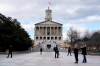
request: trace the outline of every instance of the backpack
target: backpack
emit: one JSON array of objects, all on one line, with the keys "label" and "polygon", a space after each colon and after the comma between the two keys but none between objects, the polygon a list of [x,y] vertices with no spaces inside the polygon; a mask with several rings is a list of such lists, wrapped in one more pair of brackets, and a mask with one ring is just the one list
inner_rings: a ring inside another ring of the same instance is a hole
[{"label": "backpack", "polygon": [[54,46],[53,50],[55,51],[56,50]]}]

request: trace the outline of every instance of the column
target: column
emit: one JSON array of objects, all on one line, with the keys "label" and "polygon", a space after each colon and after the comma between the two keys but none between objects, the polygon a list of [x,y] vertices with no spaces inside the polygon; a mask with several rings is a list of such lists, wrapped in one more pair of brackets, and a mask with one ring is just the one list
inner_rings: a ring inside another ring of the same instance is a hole
[{"label": "column", "polygon": [[59,34],[59,27],[57,27],[57,42],[59,38],[59,36],[58,38]]},{"label": "column", "polygon": [[60,32],[62,36],[62,26]]},{"label": "column", "polygon": [[40,27],[38,27],[38,40],[40,40]]},{"label": "column", "polygon": [[55,26],[53,29],[53,35],[55,35]]},{"label": "column", "polygon": [[55,34],[57,37],[57,27],[55,27]]},{"label": "column", "polygon": [[59,27],[59,34],[61,37],[61,27]]},{"label": "column", "polygon": [[40,28],[39,26],[39,32],[38,30],[39,33],[39,37],[40,35]]},{"label": "column", "polygon": [[45,27],[43,27],[43,35],[45,35]]},{"label": "column", "polygon": [[51,30],[52,34],[53,36],[54,34],[54,28],[53,26]]},{"label": "column", "polygon": [[53,29],[55,28],[51,27],[51,35],[54,35]]},{"label": "column", "polygon": [[47,26],[46,28],[46,37],[47,35]]},{"label": "column", "polygon": [[58,28],[59,32],[58,30],[60,36],[60,27]]},{"label": "column", "polygon": [[54,28],[54,36],[55,34],[55,26]]},{"label": "column", "polygon": [[40,27],[40,35],[41,37],[42,33],[41,30],[42,32],[42,27]]},{"label": "column", "polygon": [[47,39],[47,26],[46,28],[46,41]]},{"label": "column", "polygon": [[43,27],[41,27],[41,33],[43,36]]},{"label": "column", "polygon": [[42,34],[42,27],[40,27],[40,37]]},{"label": "column", "polygon": [[57,37],[59,34],[59,30],[57,26]]},{"label": "column", "polygon": [[42,27],[40,27],[40,35],[41,37],[43,32],[42,31]]},{"label": "column", "polygon": [[44,36],[45,34],[46,31],[45,30],[46,28],[44,26]]},{"label": "column", "polygon": [[51,34],[51,26],[50,28],[50,36]]},{"label": "column", "polygon": [[51,26],[50,28],[50,37],[49,35],[51,41]]}]

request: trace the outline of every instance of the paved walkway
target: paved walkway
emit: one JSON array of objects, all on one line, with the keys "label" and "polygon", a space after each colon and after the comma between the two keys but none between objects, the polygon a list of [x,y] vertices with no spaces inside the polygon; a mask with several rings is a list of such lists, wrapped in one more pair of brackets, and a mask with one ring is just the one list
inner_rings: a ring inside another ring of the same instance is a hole
[{"label": "paved walkway", "polygon": [[0,66],[100,66],[100,56],[95,56],[87,55],[88,62],[86,63],[82,63],[82,55],[79,55],[79,63],[77,64],[74,63],[74,57],[73,53],[72,56],[66,56],[68,55],[64,52],[60,52],[60,58],[56,58],[55,60],[54,56],[54,52],[43,52],[43,53],[41,56],[39,52],[33,52],[31,53],[27,53],[23,54],[25,53],[21,54],[13,54],[13,58],[6,58],[7,55],[5,55],[1,54],[0,57]]}]

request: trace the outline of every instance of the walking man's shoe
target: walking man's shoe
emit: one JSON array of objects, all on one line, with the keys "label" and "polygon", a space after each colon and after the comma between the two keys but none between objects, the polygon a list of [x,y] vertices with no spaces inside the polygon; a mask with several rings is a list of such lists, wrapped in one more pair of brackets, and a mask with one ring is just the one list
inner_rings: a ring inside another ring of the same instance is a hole
[{"label": "walking man's shoe", "polygon": [[79,62],[74,62],[77,63]]}]

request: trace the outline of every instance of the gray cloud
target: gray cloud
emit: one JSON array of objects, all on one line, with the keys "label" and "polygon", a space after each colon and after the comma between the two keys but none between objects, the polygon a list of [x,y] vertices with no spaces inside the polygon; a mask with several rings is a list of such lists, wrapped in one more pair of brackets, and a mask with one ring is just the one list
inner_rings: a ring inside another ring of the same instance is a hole
[{"label": "gray cloud", "polygon": [[[64,0],[66,1],[58,0],[51,0],[51,6],[50,6],[53,11],[53,15],[54,19],[58,19],[56,18],[61,19],[79,19],[84,18],[88,16],[96,15],[100,15],[100,0]],[[45,8],[46,10],[48,6],[48,0],[35,0],[37,1],[29,0],[8,0],[10,1],[6,0],[0,0],[0,4],[4,4],[5,5],[9,4],[10,5],[9,8],[14,7],[12,8],[15,8],[11,10],[9,9],[7,10],[9,11],[3,11],[4,14],[10,16],[17,18],[22,18],[20,19],[24,18],[26,19],[27,18],[33,18],[37,19],[40,18],[44,19],[45,15],[44,12]],[[2,9],[4,8],[0,8],[0,10]]]},{"label": "gray cloud", "polygon": [[[91,23],[95,21],[96,23],[96,21],[100,22],[100,0],[51,0],[49,1],[51,1],[50,9],[52,9],[52,16],[54,21],[62,22],[64,23],[61,23],[65,25],[63,34],[67,33],[66,32],[65,30],[69,28],[71,26],[75,26],[77,27],[77,25],[82,28],[78,29],[82,31],[82,32],[86,30],[87,29],[89,28],[85,26],[87,22],[91,22]],[[50,0],[5,0],[0,0],[0,12],[5,15],[8,16],[15,18],[21,21],[22,27],[23,27],[28,31],[32,38],[33,38],[33,34],[34,35],[32,31],[34,27],[34,23],[39,22],[37,21],[42,21],[45,17],[45,11],[48,7],[48,1]]]},{"label": "gray cloud", "polygon": [[71,18],[75,18],[73,19],[78,18],[76,19],[80,18],[85,18],[89,16],[96,16],[94,15],[100,16],[100,7],[86,7],[88,8],[84,7],[86,8],[80,8],[75,11],[76,15]]}]

